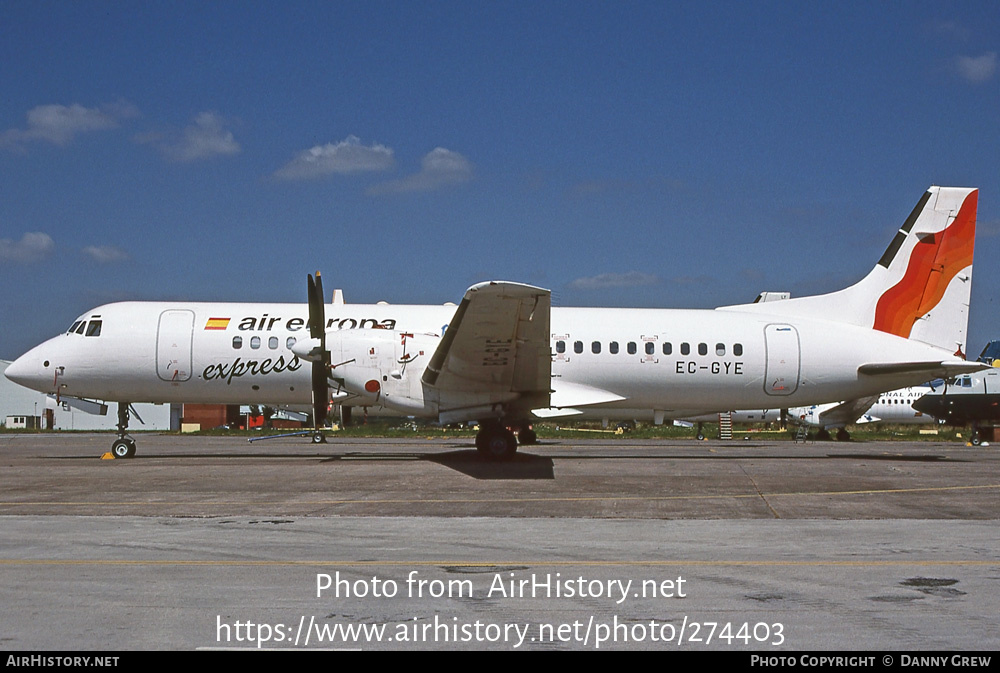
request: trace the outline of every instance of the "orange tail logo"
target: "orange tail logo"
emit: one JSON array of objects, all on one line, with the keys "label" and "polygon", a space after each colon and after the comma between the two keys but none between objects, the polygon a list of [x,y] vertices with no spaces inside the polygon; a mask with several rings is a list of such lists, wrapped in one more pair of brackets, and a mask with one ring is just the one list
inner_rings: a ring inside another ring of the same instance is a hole
[{"label": "orange tail logo", "polygon": [[965,200],[955,220],[945,230],[919,240],[911,253],[908,266],[902,279],[880,297],[876,307],[873,329],[908,338],[915,322],[938,305],[950,283],[961,270],[971,265],[973,260],[978,191],[974,191]]}]

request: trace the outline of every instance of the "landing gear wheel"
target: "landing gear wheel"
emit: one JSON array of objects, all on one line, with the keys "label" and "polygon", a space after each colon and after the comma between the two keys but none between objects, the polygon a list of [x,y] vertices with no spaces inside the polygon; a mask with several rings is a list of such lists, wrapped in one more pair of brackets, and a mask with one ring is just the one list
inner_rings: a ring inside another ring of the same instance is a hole
[{"label": "landing gear wheel", "polygon": [[537,433],[532,429],[526,429],[519,432],[517,437],[518,441],[521,445],[532,445],[537,443]]},{"label": "landing gear wheel", "polygon": [[816,439],[819,441],[829,441],[831,438],[829,432],[824,428],[819,429],[816,434]]},{"label": "landing gear wheel", "polygon": [[970,439],[970,443],[974,446],[980,446],[982,441],[978,430],[971,435]]},{"label": "landing gear wheel", "polygon": [[326,443],[326,437],[324,433],[318,431],[313,433],[311,437],[312,443],[317,444]]},{"label": "landing gear wheel", "polygon": [[850,441],[851,438],[849,433],[844,428],[840,428],[837,432],[836,436],[836,440],[843,442]]},{"label": "landing gear wheel", "polygon": [[130,458],[134,457],[136,450],[135,442],[130,438],[120,438],[115,441],[112,446],[112,453],[116,459],[119,458]]},{"label": "landing gear wheel", "polygon": [[517,441],[513,433],[505,428],[483,430],[476,436],[476,447],[481,454],[491,460],[507,460],[513,457],[517,448]]}]

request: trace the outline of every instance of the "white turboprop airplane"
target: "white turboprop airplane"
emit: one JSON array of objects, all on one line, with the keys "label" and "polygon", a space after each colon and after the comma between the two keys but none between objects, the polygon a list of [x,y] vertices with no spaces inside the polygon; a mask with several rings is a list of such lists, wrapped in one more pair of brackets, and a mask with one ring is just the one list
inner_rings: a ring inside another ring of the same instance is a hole
[{"label": "white turboprop airplane", "polygon": [[459,306],[325,305],[320,282],[309,277],[309,304],[127,302],[104,305],[80,316],[68,331],[30,350],[6,369],[8,379],[58,397],[117,401],[120,433],[111,450],[118,458],[134,455],[135,442],[126,434],[130,402],[186,402],[297,405],[313,404],[318,427],[324,423],[329,403],[383,408],[444,423],[478,420],[477,449],[501,459],[516,452],[518,429],[522,443],[532,443],[531,419],[585,414],[605,418],[662,421],[731,409],[802,406],[863,397],[985,367],[964,359],[978,195],[976,189],[931,187],[909,215],[872,271],[855,285],[831,294],[701,310],[594,308],[550,308],[550,291],[512,282],[487,282],[470,287]]}]

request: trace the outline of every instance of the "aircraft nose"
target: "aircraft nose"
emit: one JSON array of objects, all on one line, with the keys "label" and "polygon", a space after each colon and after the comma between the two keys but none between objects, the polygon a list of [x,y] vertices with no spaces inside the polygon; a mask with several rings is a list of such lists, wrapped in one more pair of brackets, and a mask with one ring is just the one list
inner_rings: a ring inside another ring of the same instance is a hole
[{"label": "aircraft nose", "polygon": [[4,373],[7,379],[25,387],[42,392],[50,392],[51,385],[53,380],[53,369],[52,364],[42,351],[40,347],[36,347],[23,355],[8,366]]},{"label": "aircraft nose", "polygon": [[23,386],[30,387],[29,382],[32,376],[31,368],[24,355],[10,364],[6,369],[4,373],[5,377],[13,382]]},{"label": "aircraft nose", "polygon": [[914,410],[934,416],[939,415],[944,406],[944,401],[943,397],[936,395],[928,395],[926,394],[910,404]]}]

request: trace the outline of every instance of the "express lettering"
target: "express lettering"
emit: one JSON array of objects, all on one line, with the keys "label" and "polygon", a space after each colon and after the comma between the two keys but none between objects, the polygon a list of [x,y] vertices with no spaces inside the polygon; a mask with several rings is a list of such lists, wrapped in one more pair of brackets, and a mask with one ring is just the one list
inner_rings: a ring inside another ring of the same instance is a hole
[{"label": "express lettering", "polygon": [[271,373],[280,373],[286,371],[296,371],[301,368],[301,362],[297,356],[293,356],[291,360],[286,361],[283,355],[276,358],[267,358],[263,360],[250,360],[244,361],[238,357],[230,364],[222,363],[209,365],[204,370],[202,375],[205,381],[216,380],[225,380],[228,386],[232,380],[246,375],[255,376],[265,376]]}]

